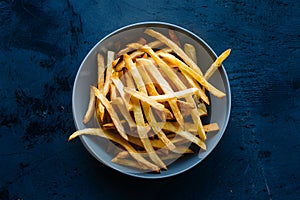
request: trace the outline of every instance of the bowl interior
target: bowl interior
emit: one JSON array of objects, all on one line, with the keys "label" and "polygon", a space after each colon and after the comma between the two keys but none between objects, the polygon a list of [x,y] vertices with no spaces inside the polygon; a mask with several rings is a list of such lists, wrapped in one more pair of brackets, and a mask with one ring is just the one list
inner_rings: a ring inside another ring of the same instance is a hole
[{"label": "bowl interior", "polygon": [[[116,51],[120,46],[122,47],[131,42],[136,42],[139,38],[143,37],[148,41],[155,40],[144,33],[146,28],[151,28],[167,36],[168,34],[168,29],[174,30],[182,44],[189,43],[195,46],[197,54],[198,65],[204,73],[217,57],[213,51],[203,40],[192,33],[180,27],[171,24],[155,22],[149,22],[147,23],[140,23],[124,27],[110,34],[95,45],[84,59],[79,69],[74,83],[72,103],[74,120],[77,129],[83,129],[87,127],[99,127],[95,120],[85,125],[81,122],[86,111],[89,100],[89,88],[91,84],[96,86],[97,80],[97,64],[96,57],[99,52],[106,56],[108,50]],[[223,65],[214,74],[209,80],[210,83],[220,90],[226,93],[226,97],[222,99],[209,95],[211,104],[208,108],[210,114],[206,117],[205,122],[217,122],[221,130],[215,133],[208,133],[208,138],[205,142],[207,146],[206,152],[201,150],[194,154],[182,157],[175,162],[168,166],[168,171],[163,171],[159,174],[153,173],[145,173],[110,162],[113,156],[107,153],[106,148],[108,141],[104,139],[92,136],[80,136],[82,142],[90,153],[98,160],[112,168],[126,174],[138,177],[147,178],[160,178],[175,175],[185,171],[191,168],[203,160],[215,147],[220,140],[224,132],[227,125],[230,113],[231,101],[229,82]]]}]

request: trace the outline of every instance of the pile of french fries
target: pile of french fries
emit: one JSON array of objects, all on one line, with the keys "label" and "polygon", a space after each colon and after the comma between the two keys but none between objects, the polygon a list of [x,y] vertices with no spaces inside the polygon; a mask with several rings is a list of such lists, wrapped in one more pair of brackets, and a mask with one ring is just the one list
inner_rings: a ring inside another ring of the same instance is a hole
[{"label": "pile of french fries", "polygon": [[118,146],[119,150],[115,151],[110,150],[114,156],[112,162],[144,171],[159,172],[163,169],[167,171],[168,160],[174,160],[186,153],[194,153],[189,147],[193,144],[206,151],[206,133],[219,130],[218,124],[214,123],[203,125],[201,118],[208,115],[206,106],[210,106],[208,92],[219,98],[225,97],[225,93],[219,90],[207,81],[229,55],[231,50],[226,50],[213,62],[204,75],[197,63],[196,49],[193,45],[185,43],[183,47],[177,36],[173,30],[169,30],[168,37],[152,29],[147,29],[143,32],[152,38],[152,41],[148,41],[144,38],[140,38],[137,42],[130,43],[116,53],[112,51],[107,52],[106,66],[103,54],[97,53],[98,77],[97,86],[90,86],[90,101],[82,123],[87,124],[94,115],[101,127],[97,128],[88,128],[76,131],[69,137],[69,141],[80,135],[93,135],[106,138],[112,142],[108,146]]}]

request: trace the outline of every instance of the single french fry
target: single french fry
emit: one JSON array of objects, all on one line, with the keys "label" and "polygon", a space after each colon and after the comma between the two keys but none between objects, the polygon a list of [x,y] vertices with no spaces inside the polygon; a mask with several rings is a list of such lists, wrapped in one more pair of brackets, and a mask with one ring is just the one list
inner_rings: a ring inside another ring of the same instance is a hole
[{"label": "single french fry", "polygon": [[160,168],[143,158],[130,144],[123,138],[116,134],[108,134],[104,132],[101,128],[87,128],[85,129],[76,131],[69,137],[69,141],[81,135],[93,135],[108,139],[117,143],[124,147],[130,154],[132,157],[140,163],[147,167],[149,169],[158,172],[160,171]]},{"label": "single french fry", "polygon": [[[205,93],[205,89],[201,88],[197,81],[191,77],[185,72],[184,71],[182,72],[185,77],[188,81],[191,86],[194,87],[198,88],[199,90],[196,94],[197,98],[201,99],[208,105],[210,104],[209,100],[206,94]],[[194,46],[190,44],[186,43],[185,43],[184,47],[184,51],[188,57],[192,59],[195,64],[197,64],[197,59],[196,50]],[[199,100],[198,101],[195,97],[194,99],[197,105]]]},{"label": "single french fry", "polygon": [[178,47],[181,47],[181,44],[177,36],[176,35],[175,31],[170,29],[169,30],[168,32],[171,39]]},{"label": "single french fry", "polygon": [[228,49],[225,51],[219,56],[217,58],[212,64],[208,70],[206,72],[204,76],[204,77],[207,81],[213,74],[222,64],[225,59],[230,55],[231,49]]},{"label": "single french fry", "polygon": [[115,85],[111,82],[110,87],[110,93],[109,91],[110,96],[110,100],[115,99],[113,98],[117,98],[117,90]]},{"label": "single french fry", "polygon": [[[97,66],[98,80],[97,84],[98,88],[102,93],[105,81],[105,69],[104,58],[102,54],[98,53],[97,56]],[[104,118],[105,109],[103,105],[102,105],[100,101],[97,101],[97,107],[99,110],[99,118],[100,122],[103,122]]]},{"label": "single french fry", "polygon": [[83,121],[84,125],[85,123],[86,125],[91,118],[92,117],[95,110],[95,95],[93,90],[90,86],[90,97],[88,107],[85,115]]},{"label": "single french fry", "polygon": [[[209,132],[218,131],[219,129],[219,127],[217,123],[211,123],[209,124],[203,125],[204,130],[207,134]],[[186,122],[184,127],[185,131],[192,132],[196,132],[196,128],[195,130],[192,126],[194,125],[191,123]],[[175,124],[174,124],[173,126],[179,126]],[[172,122],[167,122],[170,123],[174,123]]]},{"label": "single french fry", "polygon": [[192,150],[187,146],[181,145],[177,145],[175,149],[171,151],[178,154],[190,154],[194,153],[193,150]]},{"label": "single french fry", "polygon": [[106,98],[97,88],[92,86],[92,87],[97,98],[99,99],[106,109],[111,117],[112,120],[116,127],[116,128],[121,136],[125,139],[128,140],[128,137],[120,120],[117,114],[114,109],[110,103]]},{"label": "single french fry", "polygon": [[194,46],[190,44],[186,43],[184,45],[184,51],[189,58],[191,58],[194,63],[197,64],[197,59],[196,50]]},{"label": "single french fry", "polygon": [[204,125],[204,128],[205,132],[209,132],[218,131],[219,129],[219,127],[217,123],[212,123],[210,124]]},{"label": "single french fry", "polygon": [[154,41],[149,43],[146,45],[151,46],[149,47],[156,49],[154,48],[158,48],[164,45],[164,43],[160,42],[162,41],[156,40]]},{"label": "single french fry", "polygon": [[183,90],[176,92],[175,92],[171,94],[167,94],[155,96],[148,97],[151,99],[159,102],[168,101],[174,99],[182,98],[185,97],[190,96],[198,91],[200,89],[194,88],[190,88]]},{"label": "single french fry", "polygon": [[[126,46],[132,49],[138,49],[143,46],[143,44],[137,43],[131,43]],[[121,55],[125,54],[127,53],[124,53]]]},{"label": "single french fry", "polygon": [[[172,49],[171,49],[167,47],[156,51],[154,51],[158,54],[162,52],[165,53],[172,53],[173,52]],[[168,65],[171,67],[177,67],[174,65]]]},{"label": "single french fry", "polygon": [[108,51],[107,54],[107,64],[106,73],[105,82],[103,87],[103,91],[102,93],[105,97],[109,91],[109,87],[111,82],[111,76],[113,72],[112,63],[113,62],[115,53],[112,51]]},{"label": "single french fry", "polygon": [[114,158],[113,157],[112,162],[125,166],[132,168],[146,171],[148,169],[147,166],[143,165],[136,161],[129,158]]},{"label": "single french fry", "polygon": [[98,53],[97,55],[97,59],[98,75],[98,88],[103,88],[105,79],[104,78],[105,71],[104,58],[102,54]]},{"label": "single french fry", "polygon": [[125,150],[124,151],[120,151],[113,159],[118,159],[129,158],[130,156],[129,152]]}]

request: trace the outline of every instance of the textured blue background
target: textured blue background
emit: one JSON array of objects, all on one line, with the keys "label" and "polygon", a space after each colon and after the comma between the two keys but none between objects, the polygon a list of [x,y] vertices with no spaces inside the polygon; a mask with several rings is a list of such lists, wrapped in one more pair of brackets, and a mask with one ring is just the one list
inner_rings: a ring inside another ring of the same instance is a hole
[{"label": "textured blue background", "polygon": [[[300,193],[300,65],[300,7],[298,0],[210,0],[206,1],[186,0],[167,1],[163,0],[147,1],[141,0],[137,1],[59,0],[0,0],[0,184],[0,199],[113,199],[123,198],[162,199],[300,199]],[[151,20],[162,21],[176,24],[190,30],[205,40],[218,54],[228,48],[232,48],[232,55],[224,63],[230,80],[232,93],[232,112],[230,122],[222,140],[212,154],[199,165],[181,175],[160,180],[144,180],[127,176],[112,170],[99,163],[88,153],[79,140],[68,144],[67,137],[75,130],[71,110],[72,85],[80,63],[91,48],[105,35],[121,27],[132,23]]]}]

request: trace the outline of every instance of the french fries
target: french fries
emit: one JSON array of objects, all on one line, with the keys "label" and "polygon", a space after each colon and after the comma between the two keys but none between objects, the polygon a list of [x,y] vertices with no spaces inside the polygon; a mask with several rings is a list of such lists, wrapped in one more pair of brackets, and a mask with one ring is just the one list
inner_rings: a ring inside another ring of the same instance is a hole
[{"label": "french fries", "polygon": [[[90,87],[90,98],[86,113],[82,123],[87,124],[93,116],[99,122],[100,128],[88,128],[76,131],[69,137],[69,141],[81,135],[92,135],[112,141],[114,145],[109,145],[109,150],[116,144],[121,151],[116,149],[109,152],[116,152],[111,161],[117,164],[141,170],[143,172],[155,172],[159,173],[162,169],[167,170],[168,165],[177,159],[183,154],[190,154],[194,152],[194,148],[190,149],[190,145],[206,151],[206,133],[220,130],[217,123],[202,124],[202,117],[209,115],[207,107],[210,102],[205,90],[218,98],[223,98],[226,94],[216,88],[207,81],[230,54],[230,48],[222,53],[211,65],[204,75],[197,64],[197,54],[196,49],[192,44],[183,43],[173,30],[169,30],[168,34],[170,38],[152,29],[145,29],[145,36],[118,49],[117,51],[107,51],[106,64],[103,54],[97,53],[98,74],[97,85]],[[153,37],[152,41],[147,41],[149,36]]]}]

